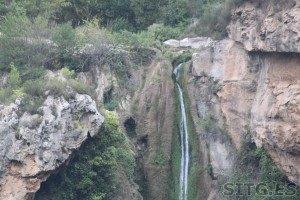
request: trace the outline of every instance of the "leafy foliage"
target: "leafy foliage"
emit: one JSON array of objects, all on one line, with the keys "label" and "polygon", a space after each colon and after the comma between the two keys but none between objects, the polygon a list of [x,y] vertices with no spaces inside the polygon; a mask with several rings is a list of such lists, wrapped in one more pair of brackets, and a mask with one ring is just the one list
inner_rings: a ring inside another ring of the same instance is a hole
[{"label": "leafy foliage", "polygon": [[125,174],[127,174],[129,179],[133,178],[134,159],[131,152],[129,144],[122,132],[116,116],[109,111],[106,116],[106,120],[99,134],[92,139],[88,139],[83,145],[72,161],[58,174],[51,176],[48,181],[44,183],[36,195],[35,199],[38,200],[46,198],[49,200],[59,200],[63,199],[74,200],[82,199],[91,200],[101,199],[102,200],[111,199],[117,190],[118,189],[117,170],[124,170]]},{"label": "leafy foliage", "polygon": [[76,41],[77,41],[75,30],[72,27],[70,23],[66,23],[59,26],[58,27],[53,38],[54,43],[57,45],[56,60],[58,65],[57,68],[59,69],[67,66],[71,69],[77,70],[78,68],[79,62],[74,55],[74,53],[77,49]]},{"label": "leafy foliage", "polygon": [[20,80],[20,75],[18,70],[13,63],[10,66],[10,73],[8,77],[7,83],[4,88],[0,88],[0,103],[7,104],[5,103],[9,103],[15,100],[17,97],[22,95],[23,93],[22,88],[20,88],[21,78]]},{"label": "leafy foliage", "polygon": [[[239,150],[237,160],[235,164],[235,174],[231,177],[227,181],[235,183],[247,183],[252,182],[267,183],[269,191],[276,192],[276,184],[286,185],[290,183],[287,178],[279,169],[274,163],[264,148],[257,148],[254,142],[246,135],[243,142],[242,146]],[[244,196],[234,195],[229,198],[235,200],[256,200],[260,199],[269,200],[291,200],[295,198],[295,196],[286,196],[266,195],[262,196],[256,193],[252,193],[251,196]],[[296,196],[300,194],[300,187],[295,187],[296,192]]]},{"label": "leafy foliage", "polygon": [[197,35],[209,36],[217,39],[221,39],[227,35],[226,28],[230,20],[231,16],[231,9],[235,6],[247,0],[227,0],[223,1],[219,0],[201,1],[197,0],[190,0],[190,4],[188,6],[193,15],[199,19],[195,26],[194,26],[189,30],[189,34],[193,33]]}]

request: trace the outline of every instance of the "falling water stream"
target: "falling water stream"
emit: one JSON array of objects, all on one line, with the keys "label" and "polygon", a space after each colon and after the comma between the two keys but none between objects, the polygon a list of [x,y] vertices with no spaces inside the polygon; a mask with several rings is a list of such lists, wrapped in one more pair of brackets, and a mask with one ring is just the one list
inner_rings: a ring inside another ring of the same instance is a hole
[{"label": "falling water stream", "polygon": [[175,76],[180,98],[181,116],[180,122],[180,126],[181,154],[180,181],[180,194],[179,199],[182,200],[187,200],[188,178],[189,158],[189,154],[188,133],[186,116],[184,100],[182,89],[179,81],[180,75],[180,70],[183,64],[179,64],[174,70],[173,72]]}]

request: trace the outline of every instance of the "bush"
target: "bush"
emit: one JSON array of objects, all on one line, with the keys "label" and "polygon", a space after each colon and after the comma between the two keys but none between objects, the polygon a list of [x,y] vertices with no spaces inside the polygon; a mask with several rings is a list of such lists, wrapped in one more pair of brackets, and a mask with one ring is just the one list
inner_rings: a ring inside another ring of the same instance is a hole
[{"label": "bush", "polygon": [[21,75],[21,79],[23,83],[27,81],[27,80],[31,80],[40,79],[44,77],[46,70],[43,66],[37,67],[25,65],[25,66],[22,67],[20,77]]},{"label": "bush", "polygon": [[162,150],[160,149],[151,160],[151,164],[159,166],[164,166],[166,164],[166,160],[167,160]]},{"label": "bush", "polygon": [[75,73],[75,71],[73,70],[68,69],[70,68],[65,67],[62,69],[62,73],[63,75],[66,79],[70,79],[73,78],[73,77]]},{"label": "bush", "polygon": [[111,111],[113,111],[117,109],[119,105],[118,101],[114,100],[112,100],[109,102],[104,104],[105,109]]},{"label": "bush", "polygon": [[80,67],[82,71],[86,71],[92,66],[100,66],[103,64],[105,55],[109,48],[109,45],[107,45],[107,40],[104,35],[111,35],[110,32],[104,30],[100,28],[97,21],[93,20],[94,21],[88,22],[83,26],[76,28],[76,36],[78,40],[77,42],[80,54]]},{"label": "bush", "polygon": [[79,62],[77,58],[74,55],[78,48],[77,43],[76,33],[70,23],[64,23],[66,24],[58,25],[57,29],[53,38],[54,43],[59,47],[57,47],[56,58],[57,64],[56,68],[59,69],[66,66],[70,69],[72,69],[76,71],[80,70],[79,66]]},{"label": "bush", "polygon": [[24,67],[28,66],[37,68],[38,67],[42,67],[48,65],[51,59],[51,54],[55,49],[50,42],[53,29],[48,23],[47,19],[40,17],[35,19],[31,21],[23,14],[19,13],[15,15],[7,15],[0,28],[0,31],[2,34],[0,38],[0,70],[8,70],[9,64],[13,62],[19,69],[21,73]]},{"label": "bush", "polygon": [[182,31],[179,27],[175,28],[168,26],[166,26],[162,24],[154,24],[148,27],[148,31],[150,35],[153,39],[153,40],[157,40],[161,42],[165,41],[169,39],[177,39],[180,35],[182,32]]},{"label": "bush", "polygon": [[117,19],[110,20],[106,26],[107,29],[114,32],[118,32],[126,30],[129,31],[133,32],[134,31],[134,27],[133,27],[132,23],[130,23],[127,19],[123,18],[115,18]]},{"label": "bush", "polygon": [[200,16],[196,16],[199,18],[199,22],[197,22],[197,24],[193,29],[195,30],[189,30],[189,32],[195,32],[195,34],[200,35],[212,37],[215,39],[220,39],[226,36],[227,34],[226,28],[230,20],[231,15],[231,11],[233,7],[243,2],[248,1],[246,0],[228,0],[222,1],[214,0],[207,3],[200,3],[200,5],[198,5],[199,9],[197,13],[200,13]]},{"label": "bush", "polygon": [[12,90],[15,89],[16,89],[21,86],[20,85],[21,81],[20,76],[18,69],[13,65],[15,64],[11,64],[10,66],[11,70],[7,81],[8,87],[12,89]]},{"label": "bush", "polygon": [[41,114],[42,116],[42,111],[38,109],[42,106],[42,105],[44,101],[44,98],[39,96],[32,96],[28,94],[26,95],[25,95],[21,102],[21,111],[24,112],[28,112],[33,115],[34,114]]},{"label": "bush", "polygon": [[[244,139],[242,145],[238,152],[238,154],[235,162],[234,175],[229,178],[228,182],[237,183],[267,183],[268,190],[275,192],[276,190],[276,184],[285,185],[290,184],[287,178],[280,170],[272,160],[264,148],[257,148],[255,144],[251,139],[249,133],[244,136]],[[280,200],[292,200],[300,194],[300,187],[295,187],[296,192],[295,196],[284,196],[279,196],[273,193],[272,195],[264,196],[264,197],[255,193],[248,196],[246,196],[232,195],[230,199],[237,200],[244,199],[253,200],[264,199],[269,200],[273,199]]]},{"label": "bush", "polygon": [[180,65],[178,64],[186,62],[190,60],[191,60],[192,56],[192,53],[189,51],[185,51],[181,54],[179,55],[181,56],[178,56],[174,59],[172,61],[172,65],[175,66]]},{"label": "bush", "polygon": [[10,65],[11,71],[7,80],[7,84],[5,87],[0,89],[0,103],[6,104],[14,101],[17,97],[22,95],[23,93],[22,88],[20,88],[21,78],[20,80],[20,75],[18,70],[13,64]]},{"label": "bush", "polygon": [[0,91],[0,103],[2,104],[6,104],[11,102],[15,99],[12,99],[12,90],[8,88],[1,88]]},{"label": "bush", "polygon": [[36,97],[43,96],[46,89],[44,83],[44,81],[39,79],[37,80],[29,80],[25,82],[23,88],[24,92],[32,96],[38,96]]},{"label": "bush", "polygon": [[71,86],[77,93],[82,94],[89,94],[91,93],[89,88],[85,85],[81,83],[77,80],[76,79],[73,79],[69,80],[70,87]]},{"label": "bush", "polygon": [[53,80],[49,80],[46,84],[46,90],[49,90],[51,95],[58,96],[63,96],[65,93],[66,88],[67,84],[66,82],[56,79],[51,79]]}]

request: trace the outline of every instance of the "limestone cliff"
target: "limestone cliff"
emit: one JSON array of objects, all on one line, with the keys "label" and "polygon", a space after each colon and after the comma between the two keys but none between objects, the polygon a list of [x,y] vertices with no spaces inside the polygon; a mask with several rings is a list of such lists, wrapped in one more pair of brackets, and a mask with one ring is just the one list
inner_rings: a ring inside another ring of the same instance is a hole
[{"label": "limestone cliff", "polygon": [[245,135],[250,134],[258,147],[264,147],[278,166],[288,177],[293,183],[300,184],[299,155],[299,119],[298,104],[300,83],[299,79],[300,61],[297,54],[249,52],[239,43],[226,39],[215,43],[212,47],[196,51],[193,55],[191,66],[186,71],[186,82],[190,98],[192,103],[190,108],[199,138],[200,150],[202,154],[202,161],[204,166],[211,166],[211,172],[202,174],[207,186],[205,196],[209,199],[223,199],[216,193],[219,177],[231,175],[237,150],[241,147]]},{"label": "limestone cliff", "polygon": [[0,124],[0,171],[1,175],[0,188],[0,195],[1,199],[13,200],[32,199],[35,192],[39,189],[41,182],[46,180],[50,173],[55,170],[61,165],[70,159],[70,156],[74,150],[78,149],[88,136],[92,137],[99,132],[100,127],[104,120],[103,116],[98,113],[95,102],[89,96],[77,94],[68,101],[61,97],[48,96],[40,108],[39,114],[22,113],[20,104],[22,100],[18,99],[13,103],[8,106],[1,106]]},{"label": "limestone cliff", "polygon": [[[230,176],[237,151],[241,148],[245,135],[249,134],[258,147],[264,147],[278,167],[286,174],[289,180],[299,185],[300,181],[299,130],[300,116],[298,111],[300,82],[299,35],[299,1],[269,1],[248,1],[235,9],[232,14],[232,19],[228,27],[229,39],[218,41],[213,41],[208,45],[188,45],[194,52],[190,66],[186,66],[186,73],[185,78],[191,103],[190,109],[199,138],[200,150],[202,154],[202,162],[210,171],[202,177],[205,181],[206,192],[203,199],[224,199],[216,192],[222,176]],[[174,40],[164,43],[168,46],[186,48]],[[208,40],[198,38],[195,42]],[[194,39],[188,39],[193,43]]]},{"label": "limestone cliff", "polygon": [[299,25],[300,17],[300,0],[265,0],[267,1],[259,0],[251,0],[253,1],[248,1],[234,10],[230,24],[228,28],[229,37],[234,40],[242,43],[247,51],[281,52],[300,52],[300,42],[299,38],[300,34],[300,29]]}]

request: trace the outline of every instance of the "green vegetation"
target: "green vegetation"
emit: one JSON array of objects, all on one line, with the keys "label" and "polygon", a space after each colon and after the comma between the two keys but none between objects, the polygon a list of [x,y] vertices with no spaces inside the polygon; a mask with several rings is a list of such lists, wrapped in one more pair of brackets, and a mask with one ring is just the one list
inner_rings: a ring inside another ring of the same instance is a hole
[{"label": "green vegetation", "polygon": [[128,141],[122,132],[117,118],[113,113],[109,112],[106,115],[106,120],[99,134],[92,139],[88,139],[83,145],[72,161],[57,174],[52,175],[47,182],[43,183],[41,188],[36,195],[35,199],[37,200],[45,198],[49,200],[59,200],[63,199],[74,200],[82,199],[89,200],[103,200],[112,199],[118,190],[119,184],[118,174],[122,171],[126,174],[128,180],[133,181],[134,158]]},{"label": "green vegetation", "polygon": [[[295,196],[282,196],[274,195],[276,189],[276,184],[280,184],[284,186],[290,183],[287,178],[279,169],[272,160],[264,148],[257,148],[254,142],[251,141],[249,135],[245,135],[245,137],[242,146],[239,150],[235,165],[234,174],[232,177],[229,177],[224,181],[234,183],[267,183],[268,191],[272,191],[273,195],[268,195],[263,196],[253,192],[252,196],[240,196],[236,195],[230,196],[230,199],[235,200],[289,200],[295,199]],[[296,196],[299,196],[300,192],[300,188],[296,186]]]},{"label": "green vegetation", "polygon": [[[200,159],[199,142],[199,138],[195,129],[194,124],[195,124],[193,120],[190,112],[191,104],[188,93],[187,87],[187,83],[184,77],[186,72],[187,72],[188,66],[190,66],[190,62],[189,62],[184,63],[184,64],[181,77],[181,82],[183,93],[185,100],[185,104],[187,115],[186,113],[187,119],[187,123],[189,134],[189,142],[191,150],[190,167],[188,181],[188,198],[189,200],[200,199],[201,195],[201,189],[199,189],[199,185],[201,185],[200,180],[200,175],[203,169],[203,167],[199,164],[201,164]],[[188,54],[183,55],[183,60],[187,61],[187,58],[190,58],[190,53],[186,53]]]},{"label": "green vegetation", "polygon": [[208,1],[202,0],[192,0],[190,5],[193,13],[198,20],[194,26],[188,31],[189,34],[194,35],[203,35],[212,37],[216,39],[221,39],[227,35],[226,28],[230,20],[231,14],[231,9],[235,6],[248,0],[212,0]]},{"label": "green vegetation", "polygon": [[[200,175],[203,169],[200,165],[200,157],[198,137],[195,129],[193,120],[189,110],[190,106],[190,101],[188,97],[187,88],[186,82],[184,78],[184,75],[190,62],[186,62],[182,67],[180,79],[179,81],[182,87],[183,93],[185,99],[185,103],[188,129],[189,133],[189,142],[191,150],[190,167],[189,171],[188,186],[188,199],[192,200],[200,198],[201,194],[201,190],[199,190],[200,180]],[[172,171],[171,173],[172,177],[170,180],[171,187],[170,198],[173,199],[179,199],[179,182],[178,182],[180,174],[180,161],[181,157],[180,146],[180,123],[179,125],[180,117],[180,101],[178,92],[175,86],[175,99],[177,107],[176,107],[173,136],[172,139],[172,158],[171,163]],[[178,57],[175,57],[172,63],[178,65],[182,61],[188,61],[191,57],[191,52],[185,52]]]},{"label": "green vegetation", "polygon": [[151,160],[151,164],[159,166],[163,166],[165,165],[167,160],[165,156],[163,151],[161,150],[163,149],[159,149],[156,153],[152,158]]},{"label": "green vegetation", "polygon": [[192,52],[188,51],[185,51],[177,57],[172,59],[172,65],[176,67],[177,65],[181,63],[188,62],[190,59],[191,61],[192,56]]},{"label": "green vegetation", "polygon": [[[7,104],[14,101],[17,97],[22,96],[21,107],[21,112],[42,114],[40,107],[48,95],[61,96],[68,100],[74,97],[74,90],[78,93],[93,96],[92,88],[81,83],[77,78],[77,73],[89,71],[91,67],[108,68],[116,78],[118,85],[132,93],[130,78],[134,75],[133,71],[139,67],[149,65],[159,50],[165,51],[162,42],[171,38],[180,39],[183,35],[192,34],[222,38],[225,34],[225,27],[229,19],[229,11],[231,7],[243,0],[154,0],[150,1],[142,0],[102,0],[94,1],[72,0],[7,0],[0,3],[0,71],[9,74],[7,81],[0,90],[0,103]],[[92,140],[87,141],[68,166],[64,166],[58,174],[51,176],[50,180],[45,183],[35,199],[82,199],[93,200],[112,199],[118,188],[117,172],[122,171],[132,182],[134,161],[129,143],[121,132],[116,117],[109,113],[101,133]],[[198,183],[201,168],[199,164],[198,140],[190,114],[188,113],[188,125],[192,155],[189,182],[189,199],[194,199],[199,196]],[[172,186],[174,191],[170,196],[178,199],[178,185],[180,161],[180,147],[177,123],[172,141]],[[116,110],[119,105],[117,92],[111,87],[104,94],[104,107],[108,110]],[[151,159],[151,164],[160,167],[169,164],[161,148],[161,141],[158,139],[158,149]],[[47,70],[57,71],[62,69],[62,75],[67,80],[44,78]],[[188,61],[191,57],[191,52],[186,51],[172,63],[176,64]],[[188,25],[194,17],[201,19],[195,29],[187,29]],[[205,129],[210,127],[212,123],[208,120],[203,122]],[[73,121],[79,127],[83,125],[79,118]],[[158,106],[159,98],[155,105],[147,105],[147,109]],[[36,118],[35,126],[39,125],[42,119]],[[162,108],[156,115],[164,115]],[[213,91],[218,91],[220,87],[216,85]],[[190,108],[188,98],[185,107]],[[177,107],[176,118],[180,115]],[[164,116],[159,123],[164,124]],[[184,92],[187,98],[187,91],[185,87]],[[184,86],[184,79],[180,80]],[[18,133],[15,138],[20,138]],[[129,131],[133,135],[137,134]]]},{"label": "green vegetation", "polygon": [[205,130],[208,131],[212,129],[214,125],[213,117],[210,115],[208,116],[204,119],[200,120],[197,124]]},{"label": "green vegetation", "polygon": [[20,80],[20,75],[18,70],[13,63],[10,66],[10,73],[8,77],[6,86],[5,87],[0,89],[0,102],[6,103],[10,103],[10,102],[15,100],[18,96],[22,95],[22,89],[20,88],[21,78]]},{"label": "green vegetation", "polygon": [[174,91],[174,95],[175,105],[177,105],[175,109],[175,113],[173,125],[172,145],[171,162],[171,167],[170,188],[170,199],[178,200],[179,198],[180,189],[179,185],[180,169],[181,155],[180,134],[180,123],[179,123],[181,118],[180,113],[180,103],[179,94],[177,89],[175,86]]}]

